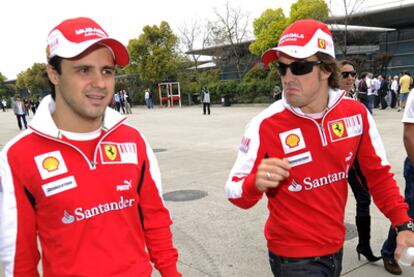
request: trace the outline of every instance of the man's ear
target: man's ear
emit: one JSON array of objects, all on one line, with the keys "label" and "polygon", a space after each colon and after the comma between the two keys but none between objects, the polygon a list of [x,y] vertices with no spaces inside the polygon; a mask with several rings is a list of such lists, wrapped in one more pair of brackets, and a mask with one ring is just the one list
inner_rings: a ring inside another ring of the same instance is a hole
[{"label": "man's ear", "polygon": [[54,67],[49,64],[47,64],[47,73],[48,77],[52,84],[57,85],[59,82],[59,74]]}]

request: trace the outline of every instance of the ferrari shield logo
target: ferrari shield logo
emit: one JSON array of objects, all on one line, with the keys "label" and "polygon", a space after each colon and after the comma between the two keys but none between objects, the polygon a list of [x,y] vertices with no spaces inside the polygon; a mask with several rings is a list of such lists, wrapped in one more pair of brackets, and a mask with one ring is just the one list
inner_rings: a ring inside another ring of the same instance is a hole
[{"label": "ferrari shield logo", "polygon": [[100,152],[102,164],[108,164],[125,163],[138,164],[138,154],[137,147],[136,143],[126,142],[121,143],[113,142],[105,142],[100,145]]},{"label": "ferrari shield logo", "polygon": [[362,133],[363,128],[361,114],[343,118],[328,122],[328,128],[331,140],[333,141],[339,141],[344,139],[348,139],[353,137],[360,136]]},{"label": "ferrari shield logo", "polygon": [[118,154],[117,149],[114,145],[106,145],[104,146],[104,150],[106,157],[107,157],[112,161],[114,161],[116,159]]},{"label": "ferrari shield logo", "polygon": [[344,131],[345,131],[344,125],[342,121],[338,122],[336,122],[331,125],[331,127],[334,133],[337,137],[342,137],[344,135]]},{"label": "ferrari shield logo", "polygon": [[324,39],[320,39],[319,37],[318,42],[318,47],[321,49],[326,49],[326,41]]}]

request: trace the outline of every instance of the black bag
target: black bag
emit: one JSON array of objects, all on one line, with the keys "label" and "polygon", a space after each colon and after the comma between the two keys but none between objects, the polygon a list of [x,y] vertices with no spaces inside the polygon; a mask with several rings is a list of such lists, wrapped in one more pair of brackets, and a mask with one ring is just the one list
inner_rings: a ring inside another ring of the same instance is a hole
[{"label": "black bag", "polygon": [[358,90],[361,92],[367,92],[368,87],[367,86],[366,82],[363,78],[363,80],[361,80],[358,86]]}]

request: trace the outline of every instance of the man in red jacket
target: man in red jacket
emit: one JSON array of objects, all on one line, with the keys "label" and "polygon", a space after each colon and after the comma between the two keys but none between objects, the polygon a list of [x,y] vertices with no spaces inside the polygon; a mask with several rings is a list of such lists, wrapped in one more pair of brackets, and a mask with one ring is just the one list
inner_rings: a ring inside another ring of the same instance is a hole
[{"label": "man in red jacket", "polygon": [[39,238],[42,251],[43,276],[48,277],[82,276],[87,277],[106,276],[114,277],[137,276],[151,276],[152,269],[151,260],[162,276],[181,276],[176,267],[178,253],[173,246],[170,228],[172,221],[162,198],[160,173],[154,153],[140,132],[126,122],[126,117],[107,107],[112,98],[115,84],[115,67],[128,65],[129,59],[127,49],[118,41],[112,38],[95,22],[88,18],[74,18],[63,21],[49,33],[47,44],[47,72],[53,93],[43,99],[29,127],[5,146],[0,155],[0,257],[6,277],[39,276],[37,268],[40,257],[37,243]]},{"label": "man in red jacket", "polygon": [[240,146],[237,159],[233,167],[226,185],[227,196],[233,204],[246,209],[256,204],[265,194],[268,199],[269,216],[265,228],[265,232],[272,271],[275,276],[340,276],[342,264],[342,250],[345,236],[344,215],[348,192],[348,170],[357,161],[369,185],[369,189],[378,207],[400,231],[397,238],[398,245],[395,253],[397,260],[404,246],[414,245],[414,230],[410,229],[412,219],[407,215],[407,206],[400,194],[386,157],[384,147],[372,117],[364,106],[350,98],[344,97],[345,91],[339,90],[339,70],[335,60],[333,39],[328,27],[321,22],[309,19],[296,21],[285,29],[280,38],[278,46],[265,52],[262,59],[265,64],[277,61],[277,67],[283,84],[283,97],[258,115],[248,124]]}]

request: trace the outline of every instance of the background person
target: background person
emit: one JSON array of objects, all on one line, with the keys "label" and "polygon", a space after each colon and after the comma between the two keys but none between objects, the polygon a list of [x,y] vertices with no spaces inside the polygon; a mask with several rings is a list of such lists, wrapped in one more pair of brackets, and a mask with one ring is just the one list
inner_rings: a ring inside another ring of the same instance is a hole
[{"label": "background person", "polygon": [[[358,233],[358,244],[356,248],[358,255],[358,259],[360,259],[360,254],[364,255],[370,263],[371,262],[377,261],[382,258],[374,256],[370,244],[371,222],[370,211],[371,197],[368,191],[368,187],[366,179],[362,172],[358,162],[355,162],[350,168],[348,172],[348,182],[353,192],[356,202],[356,215],[355,220]],[[349,96],[353,95],[354,84],[356,75],[355,66],[353,62],[347,60],[343,60],[339,62],[341,76],[340,83],[340,88],[346,91],[347,95]]]},{"label": "background person", "polygon": [[205,115],[207,111],[208,116],[209,114],[210,116],[210,94],[207,88],[203,88],[202,90],[202,94],[203,100],[202,98],[203,106],[203,114]]},{"label": "background person", "polygon": [[[404,173],[405,185],[405,201],[409,207],[409,214],[413,219],[414,215],[414,145],[414,94],[410,93],[408,97],[402,121],[404,125],[403,138],[405,148],[407,153],[407,157],[404,162]],[[394,257],[394,253],[397,246],[396,236],[398,231],[391,227],[389,231],[388,237],[384,243],[381,251],[384,263],[384,268],[390,273],[396,275],[401,275],[403,271]]]},{"label": "background person", "polygon": [[171,217],[162,199],[161,178],[155,155],[143,136],[137,129],[126,123],[126,117],[107,107],[114,94],[116,65],[123,66],[128,65],[129,55],[124,45],[111,37],[93,20],[83,17],[64,20],[48,34],[47,55],[48,60],[47,71],[49,80],[52,86],[52,94],[44,98],[30,124],[30,128],[6,145],[0,153],[0,256],[6,277],[39,276],[37,269],[40,256],[37,244],[39,238],[42,250],[42,263],[44,276],[56,276],[65,277],[82,275],[86,277],[107,276],[151,276],[152,269],[151,260],[163,276],[181,276],[176,267],[178,253],[172,244]]},{"label": "background person", "polygon": [[16,117],[18,125],[18,126],[20,130],[27,129],[26,110],[24,102],[21,100],[20,96],[17,96],[16,95],[15,100],[12,104],[12,108]]},{"label": "background person", "polygon": [[360,81],[358,85],[358,98],[361,103],[368,109],[371,114],[372,114],[371,108],[370,108],[368,100],[368,87],[367,83],[366,78],[368,74],[367,72],[363,72],[360,77]]},{"label": "background person", "polygon": [[[265,195],[268,199],[269,216],[265,226],[265,234],[269,251],[269,260],[274,276],[339,276],[341,271],[344,239],[345,235],[344,214],[348,192],[347,171],[357,161],[367,179],[371,193],[378,207],[392,222],[393,226],[405,226],[412,220],[407,213],[408,208],[401,195],[385,156],[385,150],[373,120],[367,109],[354,100],[343,97],[345,92],[339,90],[339,71],[335,59],[333,39],[328,26],[317,20],[297,20],[285,29],[281,36],[277,47],[270,49],[263,54],[262,61],[266,64],[277,61],[277,68],[281,76],[284,98],[274,103],[253,119],[248,125],[240,145],[237,159],[231,171],[226,186],[227,197],[234,204],[245,209],[252,207]],[[403,246],[414,245],[414,232],[403,231],[398,234],[399,246],[396,250],[396,257],[400,256]]]},{"label": "background person", "polygon": [[408,97],[410,90],[410,88],[413,84],[413,80],[408,71],[404,71],[402,76],[399,81],[400,89],[400,104],[399,106],[398,111],[404,110]]},{"label": "background person", "polygon": [[398,106],[397,103],[399,87],[399,77],[396,75],[395,75],[392,80],[390,88],[391,92],[391,102],[390,106],[391,108],[395,108]]}]

